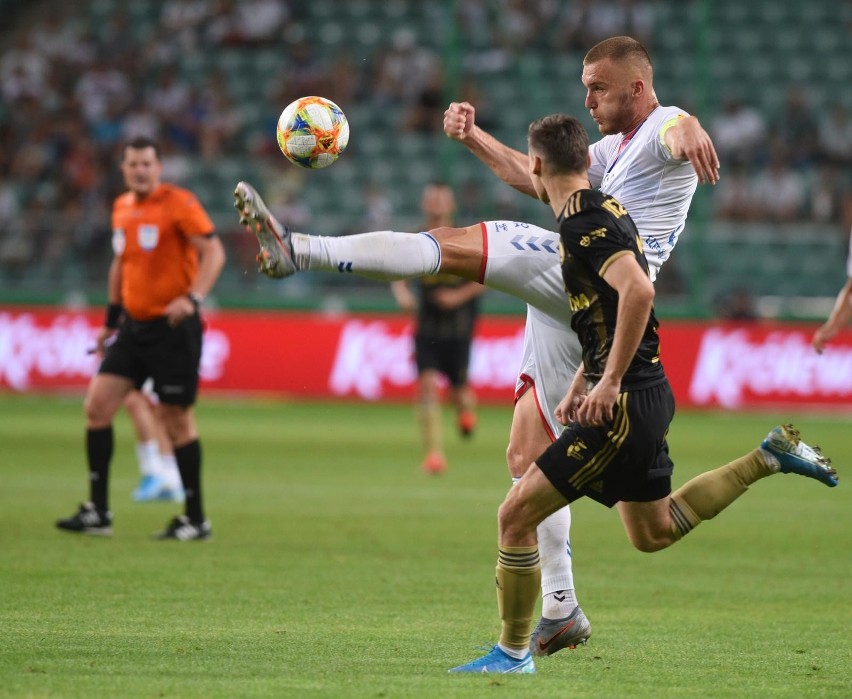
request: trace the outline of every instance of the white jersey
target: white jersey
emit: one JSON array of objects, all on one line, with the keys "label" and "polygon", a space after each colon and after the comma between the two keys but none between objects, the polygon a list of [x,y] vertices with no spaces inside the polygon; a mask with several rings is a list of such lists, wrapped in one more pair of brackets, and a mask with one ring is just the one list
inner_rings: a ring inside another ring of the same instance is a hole
[{"label": "white jersey", "polygon": [[684,226],[689,206],[697,185],[697,176],[689,160],[674,160],[662,137],[664,130],[678,119],[689,115],[683,110],[672,106],[656,108],[641,125],[619,155],[619,147],[623,140],[623,134],[607,136],[591,145],[589,150],[591,161],[589,176],[592,186],[612,196],[625,206],[638,229],[644,245],[644,253],[648,261],[652,280],[656,278],[657,271],[670,255]]},{"label": "white jersey", "polygon": [[[485,263],[479,282],[524,300],[528,305],[522,362],[516,389],[516,396],[532,386],[545,428],[553,440],[564,429],[554,418],[555,408],[566,392],[582,359],[579,341],[570,327],[570,316],[558,254],[559,234],[524,223],[507,221],[482,222]],[[669,255],[684,227],[687,212],[697,184],[697,177],[691,163],[674,159],[662,140],[662,131],[687,112],[674,107],[657,107],[638,129],[622,152],[617,154],[624,135],[607,136],[590,146],[591,166],[589,172],[591,184],[614,197],[626,206],[642,237],[652,279]]]}]

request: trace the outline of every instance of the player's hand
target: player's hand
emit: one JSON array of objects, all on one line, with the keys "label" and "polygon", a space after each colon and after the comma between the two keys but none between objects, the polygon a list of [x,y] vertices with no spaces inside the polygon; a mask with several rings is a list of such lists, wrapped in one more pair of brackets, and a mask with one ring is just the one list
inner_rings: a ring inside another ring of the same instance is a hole
[{"label": "player's hand", "polygon": [[812,345],[818,354],[822,354],[826,344],[834,337],[836,333],[832,331],[825,325],[823,325],[815,332],[812,338]]},{"label": "player's hand", "polygon": [[576,410],[576,420],[583,426],[599,427],[612,422],[613,418],[613,409],[620,390],[620,384],[602,378],[589,393],[582,405]]},{"label": "player's hand", "polygon": [[695,117],[690,116],[679,120],[676,126],[666,131],[666,142],[670,147],[673,157],[690,161],[701,184],[715,184],[719,179],[719,159],[709,135],[703,128]]},{"label": "player's hand", "polygon": [[168,323],[171,327],[175,327],[189,317],[195,314],[196,310],[195,305],[187,295],[182,295],[172,300],[165,309],[165,313]]},{"label": "player's hand", "polygon": [[444,115],[443,128],[446,135],[450,138],[455,140],[462,141],[468,136],[473,128],[475,120],[475,109],[469,102],[452,102],[445,111]]},{"label": "player's hand", "polygon": [[572,386],[554,410],[554,414],[559,423],[566,426],[575,421],[577,409],[582,405],[586,397],[584,393],[576,392]]},{"label": "player's hand", "polygon": [[105,349],[110,339],[114,337],[117,332],[117,329],[104,326],[99,329],[95,339],[95,346],[88,350],[88,354],[97,354],[101,356],[105,353]]}]

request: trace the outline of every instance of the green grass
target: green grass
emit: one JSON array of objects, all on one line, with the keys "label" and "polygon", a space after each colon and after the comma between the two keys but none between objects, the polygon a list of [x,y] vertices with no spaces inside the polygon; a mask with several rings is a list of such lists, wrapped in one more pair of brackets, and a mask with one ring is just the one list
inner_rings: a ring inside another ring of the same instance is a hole
[{"label": "green grass", "polygon": [[[852,627],[852,481],[834,489],[793,476],[777,476],[758,484],[730,509],[672,549],[650,556],[629,547],[616,513],[586,500],[575,504],[572,535],[578,595],[595,629],[588,647],[540,660],[535,677],[448,676],[447,668],[478,656],[477,646],[498,636],[493,574],[496,556],[495,510],[509,485],[503,459],[510,409],[482,409],[480,430],[470,443],[447,432],[450,472],[438,478],[421,474],[414,418],[406,405],[202,401],[198,413],[204,448],[207,507],[215,531],[212,543],[153,542],[149,537],[177,512],[171,504],[131,504],[129,495],[137,480],[130,427],[124,414],[116,423],[117,449],[111,488],[116,534],[110,539],[79,537],[55,531],[53,519],[70,514],[86,493],[80,400],[0,395],[0,697],[441,697],[673,697],[852,697],[850,634]],[[820,443],[842,472],[852,464],[852,427],[842,417],[680,413],[671,433],[676,485],[751,448],[780,418],[795,418],[806,439]]]}]

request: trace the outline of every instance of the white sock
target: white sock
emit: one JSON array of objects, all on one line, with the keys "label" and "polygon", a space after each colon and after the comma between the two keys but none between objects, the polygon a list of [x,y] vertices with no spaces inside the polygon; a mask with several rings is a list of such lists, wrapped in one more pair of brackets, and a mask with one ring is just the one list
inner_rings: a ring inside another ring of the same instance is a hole
[{"label": "white sock", "polygon": [[347,272],[382,281],[390,281],[437,273],[440,267],[441,260],[440,247],[436,240],[428,233],[415,234],[390,231],[378,231],[337,237],[296,234],[292,235],[294,258],[297,268],[301,270],[318,270]]},{"label": "white sock", "polygon": [[[567,617],[578,605],[574,587],[571,552],[569,535],[571,522],[571,508],[567,505],[542,521],[537,528],[538,549],[541,563],[542,617],[549,619],[561,619]],[[512,477],[513,484],[517,483],[521,478]]]},{"label": "white sock", "polygon": [[161,471],[160,474],[167,488],[174,491],[182,489],[182,482],[176,460],[174,454],[160,454]]},{"label": "white sock", "polygon": [[505,653],[511,657],[520,660],[524,659],[529,653],[529,649],[524,649],[522,650],[508,647],[498,642],[498,647]]},{"label": "white sock", "polygon": [[160,470],[158,445],[156,440],[152,440],[145,442],[136,442],[136,452],[139,469],[142,476],[154,476],[158,475]]},{"label": "white sock", "polygon": [[541,558],[541,615],[546,619],[563,619],[571,613],[577,605],[577,597],[574,591],[574,573],[571,567],[571,542],[568,536],[571,526],[571,509],[566,505],[539,524],[536,533],[538,537],[538,553]]}]

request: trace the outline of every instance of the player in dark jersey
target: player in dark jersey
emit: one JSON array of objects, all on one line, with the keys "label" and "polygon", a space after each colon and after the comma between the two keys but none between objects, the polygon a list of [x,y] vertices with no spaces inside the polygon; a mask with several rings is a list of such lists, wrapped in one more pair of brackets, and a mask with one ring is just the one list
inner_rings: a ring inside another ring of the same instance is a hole
[{"label": "player in dark jersey", "polygon": [[[445,376],[450,386],[450,399],[456,410],[459,431],[466,437],[471,435],[476,426],[475,395],[468,382],[468,370],[472,339],[478,308],[478,299],[485,289],[481,284],[445,273],[424,276],[416,281],[400,280],[392,283],[391,288],[401,308],[416,313],[416,327],[414,337],[414,355],[418,376],[418,415],[425,454],[422,467],[425,472],[436,474],[444,472],[447,467],[442,438],[440,401],[440,377]],[[455,208],[455,198],[451,188],[444,184],[435,183],[425,186],[421,200],[421,208],[424,215],[424,230],[452,225]]]},{"label": "player in dark jersey", "polygon": [[[568,115],[554,115],[532,122],[529,131],[529,172],[539,198],[550,203],[560,223],[562,269],[574,328],[583,346],[583,362],[556,413],[566,430],[532,465],[517,485],[510,490],[499,511],[499,547],[497,569],[498,606],[502,623],[500,642],[486,655],[450,672],[525,673],[535,672],[529,644],[541,573],[535,528],[545,517],[584,495],[611,507],[617,506],[629,540],[637,549],[650,553],[674,544],[704,520],[714,517],[758,480],[778,472],[801,474],[834,487],[838,478],[828,459],[802,442],[791,425],[775,427],[758,448],[720,468],[703,473],[671,493],[671,462],[666,437],[675,402],[660,361],[656,319],[653,312],[654,290],[637,231],[626,210],[613,198],[587,188],[587,136],[580,122]],[[538,637],[544,654],[550,639]],[[575,622],[567,616],[565,627]]]}]

